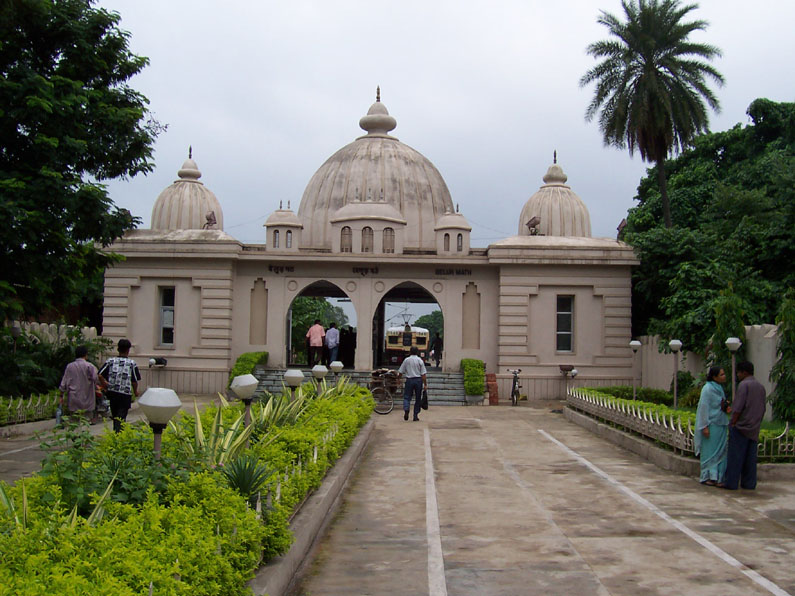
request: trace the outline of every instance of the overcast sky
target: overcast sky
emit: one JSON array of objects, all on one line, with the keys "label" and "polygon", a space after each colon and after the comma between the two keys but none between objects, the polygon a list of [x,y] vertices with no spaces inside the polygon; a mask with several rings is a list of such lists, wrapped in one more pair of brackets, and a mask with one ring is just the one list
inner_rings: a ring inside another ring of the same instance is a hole
[{"label": "overcast sky", "polygon": [[[619,0],[369,1],[302,1],[100,0],[99,5],[122,14],[122,28],[131,33],[131,49],[152,61],[130,84],[149,98],[152,113],[169,128],[157,139],[154,173],[109,184],[115,204],[130,209],[149,228],[152,205],[161,191],[174,181],[191,145],[204,182],[222,204],[226,232],[245,243],[264,243],[263,222],[282,200],[296,212],[307,181],[330,155],[362,134],[357,122],[374,101],[376,85],[381,85],[381,99],[398,122],[392,134],[430,159],[445,178],[453,199],[473,227],[472,245],[479,248],[517,232],[519,215],[526,200],[538,189],[555,150],[571,186],[590,209],[594,236],[615,237],[617,225],[630,207],[647,165],[625,151],[604,146],[596,123],[583,119],[593,88],[578,88],[579,78],[596,62],[584,51],[588,43],[607,37],[605,28],[595,23],[601,9],[621,15]],[[724,55],[713,64],[726,78],[725,86],[716,90],[723,112],[711,116],[712,131],[747,123],[746,108],[755,97],[794,102],[795,2],[780,0],[702,0],[690,19],[707,19],[709,28],[692,39],[718,46]]]}]

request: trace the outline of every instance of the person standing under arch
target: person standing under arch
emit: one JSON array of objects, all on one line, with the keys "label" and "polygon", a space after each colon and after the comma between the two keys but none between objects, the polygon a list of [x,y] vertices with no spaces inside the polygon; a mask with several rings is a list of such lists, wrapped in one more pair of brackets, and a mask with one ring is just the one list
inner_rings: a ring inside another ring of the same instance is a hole
[{"label": "person standing under arch", "polygon": [[319,319],[316,319],[314,323],[307,332],[306,337],[309,342],[309,366],[312,367],[319,363],[321,358],[325,335],[325,331]]},{"label": "person standing under arch", "polygon": [[433,340],[431,344],[431,349],[433,353],[433,359],[435,362],[436,369],[440,367],[440,362],[442,358],[443,344],[443,340],[438,331],[437,331]]},{"label": "person standing under arch", "polygon": [[328,351],[327,361],[326,364],[328,365],[338,359],[339,343],[340,336],[339,331],[336,327],[336,322],[331,322],[325,337],[325,345]]}]

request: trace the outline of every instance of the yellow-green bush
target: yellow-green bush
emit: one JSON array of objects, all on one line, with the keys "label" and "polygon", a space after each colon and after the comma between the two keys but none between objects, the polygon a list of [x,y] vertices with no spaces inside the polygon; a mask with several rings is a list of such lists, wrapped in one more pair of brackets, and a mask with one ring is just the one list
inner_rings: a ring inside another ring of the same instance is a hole
[{"label": "yellow-green bush", "polygon": [[[0,552],[4,558],[0,571],[0,595],[127,595],[148,593],[150,581],[156,594],[185,595],[248,594],[246,586],[260,562],[287,551],[292,540],[287,520],[310,491],[319,485],[329,467],[349,445],[373,410],[368,391],[351,385],[344,391],[327,391],[309,400],[303,413],[293,424],[272,429],[253,442],[247,453],[256,454],[281,481],[281,500],[275,499],[275,484],[271,485],[271,508],[264,502],[261,521],[247,505],[246,498],[227,486],[226,476],[196,460],[180,460],[179,442],[173,438],[174,428],[166,431],[160,464],[140,455],[141,448],[151,451],[151,431],[141,423],[118,435],[102,437],[87,456],[78,459],[96,485],[107,462],[134,461],[140,466],[166,466],[165,482],[150,487],[140,502],[114,500],[115,485],[104,505],[104,516],[92,523],[81,517],[71,518],[62,496],[60,475],[36,475],[10,487],[0,483]],[[225,421],[240,415],[240,404],[225,406],[221,419]],[[178,421],[180,431],[193,428],[189,417]],[[304,465],[302,473],[292,474],[299,458]],[[125,482],[138,486],[134,473]],[[317,462],[312,459],[315,444],[319,446]],[[145,470],[140,472],[141,479],[153,477]],[[212,419],[214,412],[207,412],[202,418]],[[324,442],[333,427],[337,433]]]}]

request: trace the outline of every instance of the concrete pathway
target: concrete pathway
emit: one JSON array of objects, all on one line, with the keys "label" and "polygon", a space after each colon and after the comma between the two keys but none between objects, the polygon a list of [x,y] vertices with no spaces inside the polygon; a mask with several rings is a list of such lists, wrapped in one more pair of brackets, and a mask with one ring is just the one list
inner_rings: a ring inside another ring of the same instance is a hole
[{"label": "concrete pathway", "polygon": [[295,595],[430,595],[617,594],[695,594],[704,595],[795,594],[795,487],[791,480],[761,480],[757,491],[730,492],[700,485],[696,480],[670,474],[572,424],[552,409],[561,405],[539,407],[432,408],[419,422],[404,422],[400,411],[376,418],[376,429],[326,537],[321,541]]},{"label": "concrete pathway", "polygon": [[[55,426],[55,419],[51,419],[8,427],[15,433],[10,437],[0,438],[0,480],[10,483],[14,482],[20,478],[35,473],[41,469],[41,462],[44,457],[43,451],[39,448],[40,436],[50,436]],[[217,395],[197,394],[179,396],[183,404],[182,409],[192,414],[194,410],[194,399],[201,410],[216,399]],[[134,422],[138,420],[146,419],[135,401],[127,417],[127,422]],[[97,435],[107,430],[112,431],[112,424],[110,420],[105,420],[101,423],[90,427],[92,434]]]}]

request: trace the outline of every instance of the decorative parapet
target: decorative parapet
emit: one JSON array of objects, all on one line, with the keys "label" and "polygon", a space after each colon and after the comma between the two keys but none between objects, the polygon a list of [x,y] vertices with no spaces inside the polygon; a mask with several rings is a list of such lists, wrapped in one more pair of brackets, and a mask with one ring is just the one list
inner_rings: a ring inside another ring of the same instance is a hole
[{"label": "decorative parapet", "polygon": [[59,395],[56,389],[47,394],[30,396],[29,398],[6,398],[0,397],[0,436],[9,436],[13,435],[11,426],[34,421],[53,418],[59,401]]},{"label": "decorative parapet", "polygon": [[632,404],[595,392],[579,389],[570,388],[567,394],[567,403],[570,407],[601,419],[609,421],[649,438],[662,442],[673,448],[674,452],[690,455],[694,455],[693,431],[689,417],[683,429],[681,417],[666,416],[642,407],[643,402]]},{"label": "decorative parapet", "polygon": [[[691,415],[662,414],[650,408],[650,404],[617,399],[594,391],[570,388],[567,394],[567,404],[573,409],[584,412],[594,417],[611,422],[623,428],[668,445],[677,453],[694,456],[694,430]],[[773,462],[795,457],[795,433],[789,433],[789,422],[783,432],[775,437],[760,436],[758,447],[758,461]]]},{"label": "decorative parapet", "polygon": [[758,460],[772,462],[786,458],[795,458],[795,433],[789,433],[789,422],[787,422],[784,431],[778,436],[773,438],[760,436],[760,440],[758,444]]}]

